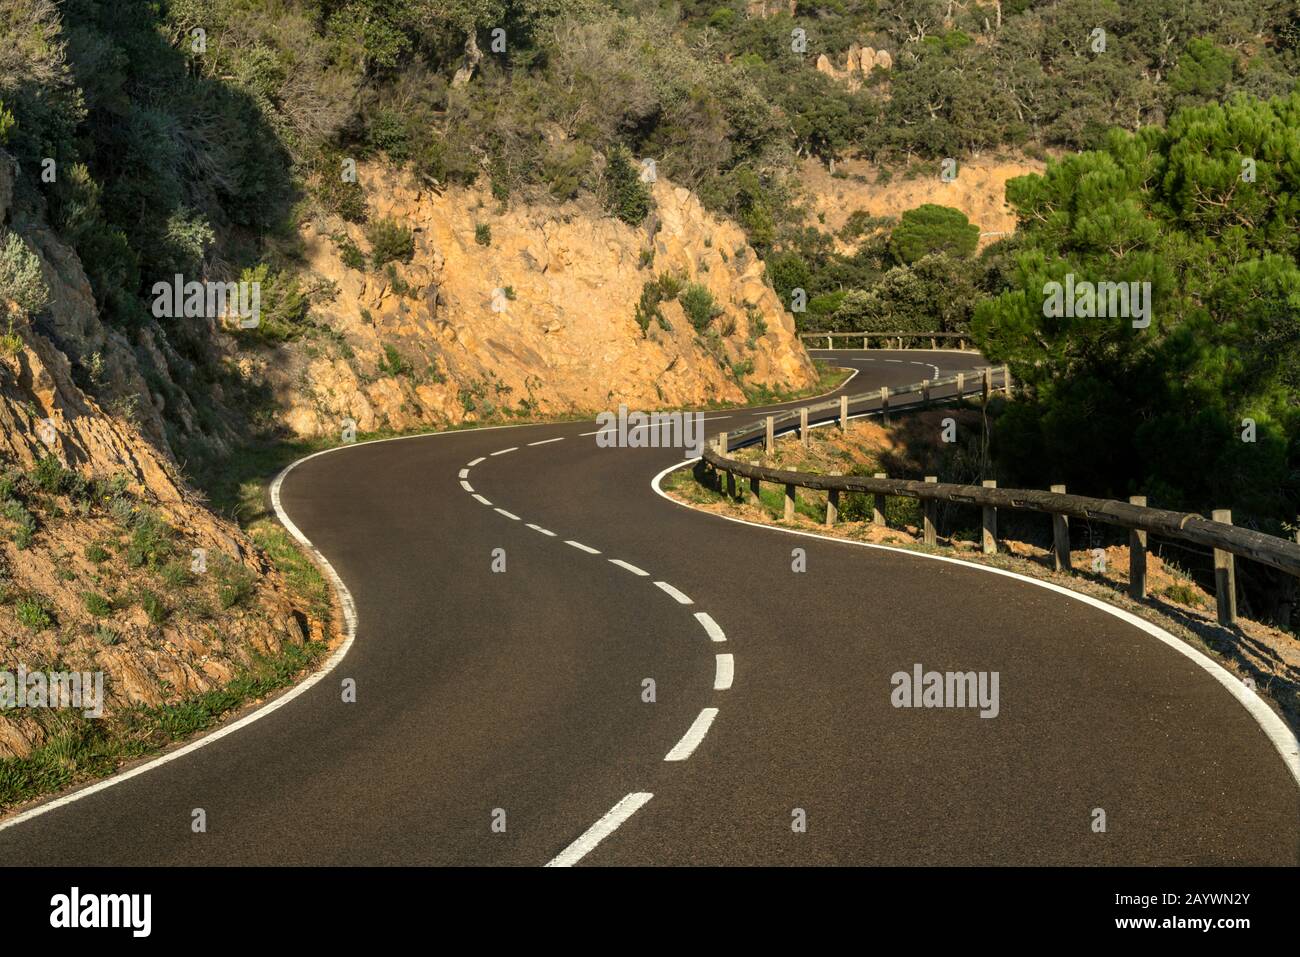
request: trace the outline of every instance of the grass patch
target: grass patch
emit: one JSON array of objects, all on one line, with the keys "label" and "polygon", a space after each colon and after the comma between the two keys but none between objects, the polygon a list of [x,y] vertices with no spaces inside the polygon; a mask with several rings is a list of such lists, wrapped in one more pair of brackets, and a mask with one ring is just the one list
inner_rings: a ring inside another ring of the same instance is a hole
[{"label": "grass patch", "polygon": [[279,655],[258,657],[224,687],[186,697],[177,703],[150,708],[138,707],[104,719],[87,719],[74,709],[44,710],[40,715],[48,740],[25,758],[0,759],[0,808],[5,809],[80,782],[112,774],[126,761],[155,754],[172,743],[215,726],[224,716],[250,700],[255,700],[291,684],[299,673],[315,665],[329,650],[323,642],[309,642],[302,646],[285,645]]}]

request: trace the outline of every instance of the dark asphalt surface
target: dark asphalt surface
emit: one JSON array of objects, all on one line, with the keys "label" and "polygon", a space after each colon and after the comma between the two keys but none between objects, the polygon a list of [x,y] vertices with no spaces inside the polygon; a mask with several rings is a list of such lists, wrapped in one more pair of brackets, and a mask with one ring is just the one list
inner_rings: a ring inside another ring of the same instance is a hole
[{"label": "dark asphalt surface", "polygon": [[[1213,678],[1185,657],[1109,614],[1041,588],[962,565],[750,527],[683,508],[653,493],[650,479],[682,456],[679,449],[599,449],[587,422],[450,433],[353,447],[305,461],[283,483],[284,510],[338,570],[358,604],[358,639],[336,671],[287,706],[203,749],[0,833],[0,865],[546,864],[631,791],[655,796],[583,860],[592,864],[1300,864],[1300,791],[1257,722]],[[970,709],[894,709],[889,676],[920,662],[927,670],[1000,672],[1000,715],[986,720]],[[905,384],[978,365],[973,353],[827,352],[862,370],[848,392]],[[704,708],[720,709],[711,729],[687,761],[663,760]],[[755,410],[710,412],[709,435],[754,421]],[[523,520],[506,518],[461,489],[458,471],[480,456],[469,477],[475,491]],[[716,653],[734,654],[734,686],[714,691]],[[710,642],[694,612],[711,614],[727,641]],[[664,580],[694,599],[685,606],[654,586]],[[191,811],[206,810],[208,833],[191,833]],[[342,679],[357,680],[357,703],[341,702]],[[795,547],[807,550],[807,573],[790,569]],[[657,702],[641,701],[644,678],[656,680]],[[506,550],[506,573],[490,571],[495,548]],[[1095,807],[1106,811],[1106,833],[1091,831]],[[790,828],[796,808],[807,813],[806,834]],[[650,572],[643,578],[609,562],[614,557]],[[491,829],[497,808],[505,810],[506,832]],[[601,551],[595,556],[566,544],[568,538]]]}]

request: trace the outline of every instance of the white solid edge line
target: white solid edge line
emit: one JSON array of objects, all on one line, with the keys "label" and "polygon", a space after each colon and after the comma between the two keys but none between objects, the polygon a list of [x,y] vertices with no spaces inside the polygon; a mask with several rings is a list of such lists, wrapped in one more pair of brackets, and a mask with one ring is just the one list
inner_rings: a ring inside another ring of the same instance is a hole
[{"label": "white solid edge line", "polygon": [[670,584],[664,581],[655,581],[653,584],[682,604],[686,605],[693,604],[693,600]]},{"label": "white solid edge line", "polygon": [[492,503],[480,494],[476,493],[472,496],[482,504],[486,506],[492,506]]},{"label": "white solid edge line", "polygon": [[473,467],[485,461],[485,457],[479,457],[467,463],[467,467]]},{"label": "white solid edge line", "polygon": [[[898,547],[825,536],[805,531],[766,525],[743,519],[711,512],[701,512],[729,521],[775,532],[897,553],[918,559],[939,561],[1002,576],[1047,589],[1096,608],[1138,628],[1194,662],[1209,674],[1253,716],[1278,753],[1296,783],[1300,788],[1300,740],[1271,708],[1241,681],[1219,663],[1151,622],[1092,596],[1073,591],[1065,587],[1008,570],[961,560],[957,558],[909,550]],[[672,472],[692,464],[698,458],[665,469],[652,478],[651,485],[656,493],[676,505],[697,512],[701,511],[671,497],[661,487],[661,480]]]},{"label": "white solid edge line", "polygon": [[643,792],[633,792],[624,797],[563,851],[549,862],[545,867],[570,867],[577,863],[653,797],[653,793]]},{"label": "white solid edge line", "polygon": [[734,675],[734,657],[731,653],[716,654],[716,665],[714,690],[729,690],[732,686]]},{"label": "white solid edge line", "polygon": [[334,588],[344,617],[345,639],[318,670],[277,698],[245,716],[185,745],[129,770],[104,779],[74,792],[47,802],[0,822],[0,830],[10,828],[109,788],[190,754],[219,740],[280,709],[324,679],[345,657],[354,643],[357,632],[357,618],[355,604],[350,592],[330,563],[292,521],[282,507],[280,496],[281,485],[292,469],[306,461],[337,449],[326,449],[290,463],[273,481],[270,488],[270,496],[273,509],[286,530],[307,550],[319,565]]},{"label": "white solid edge line", "polygon": [[618,559],[609,559],[610,562],[631,572],[636,575],[644,577],[648,577],[649,573],[634,565]]},{"label": "white solid edge line", "polygon": [[573,547],[588,553],[591,554],[600,554],[600,551],[584,544],[573,540],[566,540],[565,543]]},{"label": "white solid edge line", "polygon": [[713,642],[725,642],[726,638],[725,634],[712,617],[712,616],[704,612],[699,612],[694,615]]},{"label": "white solid edge line", "polygon": [[527,527],[545,535],[552,537],[556,537],[556,533],[547,529],[531,523],[525,523]]},{"label": "white solid edge line", "polygon": [[537,446],[565,440],[563,436],[559,437],[539,441],[535,442],[527,443],[529,447]]},{"label": "white solid edge line", "polygon": [[508,518],[516,521],[520,520],[519,516],[509,512],[499,507],[495,507],[494,510],[500,514]]},{"label": "white solid edge line", "polygon": [[475,493],[473,488],[466,480],[461,480],[460,484],[465,491],[471,493]]},{"label": "white solid edge line", "polygon": [[491,456],[497,456],[511,452],[516,451],[519,447],[512,447],[500,450],[490,453]]},{"label": "white solid edge line", "polygon": [[702,741],[718,713],[719,709],[715,707],[703,709],[682,738],[665,757],[664,761],[679,761],[686,760]]}]

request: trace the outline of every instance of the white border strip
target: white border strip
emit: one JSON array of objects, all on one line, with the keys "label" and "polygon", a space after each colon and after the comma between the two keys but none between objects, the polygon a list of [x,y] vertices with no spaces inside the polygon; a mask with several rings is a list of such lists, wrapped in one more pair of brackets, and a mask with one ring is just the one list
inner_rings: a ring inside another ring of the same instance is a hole
[{"label": "white border strip", "polygon": [[1300,787],[1300,741],[1287,725],[1259,696],[1219,663],[1153,623],[1094,597],[1045,581],[1008,570],[949,557],[873,543],[829,537],[806,531],[771,526],[713,512],[704,512],[670,496],[661,487],[662,478],[697,461],[699,457],[669,466],[651,479],[652,490],[668,501],[691,511],[774,532],[898,553],[918,559],[939,561],[1009,578],[1041,587],[1094,607],[1127,623],[1154,637],[1195,663],[1210,675],[1252,715],[1277,751],[1298,787]]}]

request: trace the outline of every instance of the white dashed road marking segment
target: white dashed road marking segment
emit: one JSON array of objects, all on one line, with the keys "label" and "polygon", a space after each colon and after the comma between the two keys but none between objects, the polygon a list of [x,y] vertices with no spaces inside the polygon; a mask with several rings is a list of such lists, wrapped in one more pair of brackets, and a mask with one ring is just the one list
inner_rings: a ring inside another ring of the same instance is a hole
[{"label": "white dashed road marking segment", "polygon": [[505,449],[499,450],[495,452],[491,453],[490,452],[491,456],[497,456],[511,452],[512,452],[518,449],[518,447],[511,447]]},{"label": "white dashed road marking segment", "polygon": [[693,604],[693,600],[676,588],[668,583],[663,581],[657,581],[653,584],[662,590],[680,603],[686,605]]},{"label": "white dashed road marking segment", "polygon": [[726,637],[723,631],[708,613],[701,612],[695,614],[695,617],[703,627],[713,642],[724,642]]},{"label": "white dashed road marking segment", "polygon": [[493,504],[480,494],[475,493],[473,497],[481,503],[487,506],[491,506]]},{"label": "white dashed road marking segment", "polygon": [[531,523],[525,523],[526,527],[550,537],[556,537],[556,533],[547,529]]},{"label": "white dashed road marking segment", "polygon": [[473,467],[486,460],[484,457],[479,457],[467,463],[467,467]]},{"label": "white dashed road marking segment", "polygon": [[682,761],[688,758],[699,745],[707,733],[719,710],[715,708],[704,708],[683,737],[665,757],[664,761]]},{"label": "white dashed road marking segment", "polygon": [[528,443],[529,447],[542,445],[560,441],[561,441],[565,438],[561,436],[555,438]]},{"label": "white dashed road marking segment", "polygon": [[461,480],[460,484],[463,489],[467,492],[473,494],[474,490],[472,486],[465,480]]},{"label": "white dashed road marking segment", "polygon": [[468,478],[469,471],[468,467],[461,469],[458,476],[460,479],[464,479]]},{"label": "white dashed road marking segment", "polygon": [[599,550],[590,547],[574,540],[566,540],[566,544],[590,554],[600,554]]},{"label": "white dashed road marking segment", "polygon": [[646,792],[635,792],[627,795],[588,829],[576,840],[546,865],[550,867],[570,867],[577,863],[653,797],[653,794]]},{"label": "white dashed road marking segment", "polygon": [[499,507],[493,509],[500,514],[510,519],[518,521],[520,517]]},{"label": "white dashed road marking segment", "polygon": [[631,564],[618,559],[609,559],[610,562],[631,572],[636,575],[644,577],[648,577],[649,573]]},{"label": "white dashed road marking segment", "polygon": [[716,654],[716,666],[714,690],[729,690],[732,686],[734,675],[734,659],[732,654]]}]

